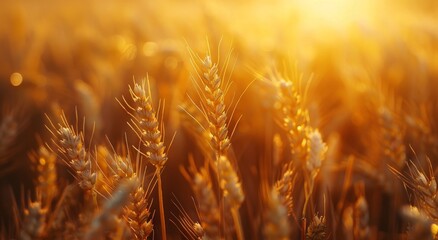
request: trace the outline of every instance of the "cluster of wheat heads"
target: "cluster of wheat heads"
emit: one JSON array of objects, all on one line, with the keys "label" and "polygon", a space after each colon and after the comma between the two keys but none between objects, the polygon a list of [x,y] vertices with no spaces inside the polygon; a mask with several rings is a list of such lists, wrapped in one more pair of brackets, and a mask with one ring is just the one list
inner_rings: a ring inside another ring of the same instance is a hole
[{"label": "cluster of wheat heads", "polygon": [[[398,102],[379,91],[367,93],[374,97],[363,111],[379,120],[370,130],[369,138],[379,143],[363,153],[340,154],[341,142],[338,136],[320,127],[310,89],[313,82],[299,74],[290,76],[272,70],[256,74],[255,87],[263,86],[259,93],[264,99],[264,115],[272,116],[271,122],[266,123],[275,134],[266,134],[266,152],[261,155],[254,154],[250,162],[241,160],[242,148],[248,148],[247,143],[233,139],[250,139],[252,132],[261,130],[240,131],[248,121],[261,116],[241,116],[237,110],[245,103],[242,98],[251,85],[228,101],[233,82],[231,77],[227,75],[231,54],[221,61],[213,58],[210,52],[201,57],[189,49],[190,64],[193,68],[191,90],[178,105],[177,112],[182,132],[166,136],[165,101],[153,97],[158,94],[149,79],[134,82],[126,86],[127,95],[117,97],[117,107],[124,110],[126,125],[114,127],[121,140],[118,144],[100,132],[99,121],[91,124],[75,115],[70,120],[63,111],[56,109],[46,115],[45,126],[37,141],[37,148],[27,153],[34,177],[31,189],[17,194],[14,189],[2,191],[5,195],[20,197],[12,200],[11,218],[1,226],[1,237],[5,239],[201,239],[374,239],[391,238],[434,239],[438,231],[437,186],[431,161],[424,156],[416,156],[413,161],[408,161],[406,140],[423,136],[432,136],[427,117],[417,118],[401,112]],[[13,160],[6,154],[18,137],[19,124],[14,114],[5,114],[0,127],[2,163],[9,167]],[[176,177],[165,173],[172,162],[177,165],[183,181],[175,181]],[[178,144],[192,149],[185,157],[172,154],[173,148],[179,148]],[[88,86],[82,85],[76,89],[82,95],[92,95]],[[420,146],[433,145],[434,139],[429,137]],[[191,143],[185,144],[177,140],[179,133]],[[180,191],[173,193],[167,188],[171,186],[181,187]],[[106,119],[93,115],[90,119]]]}]

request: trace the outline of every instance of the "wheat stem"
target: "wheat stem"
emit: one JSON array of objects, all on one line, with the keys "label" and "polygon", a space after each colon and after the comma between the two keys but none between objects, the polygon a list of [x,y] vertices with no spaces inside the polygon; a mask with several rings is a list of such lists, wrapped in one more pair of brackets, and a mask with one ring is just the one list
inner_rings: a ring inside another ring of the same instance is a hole
[{"label": "wheat stem", "polygon": [[243,230],[242,227],[239,213],[238,208],[232,208],[231,211],[234,223],[235,229],[236,227],[236,231],[237,239],[239,240],[243,240],[244,238]]},{"label": "wheat stem", "polygon": [[161,227],[162,239],[165,240],[166,240],[167,236],[166,235],[166,227],[164,209],[163,199],[162,184],[161,176],[160,172],[162,171],[157,166],[156,171],[158,183],[158,193],[159,201],[160,217]]}]

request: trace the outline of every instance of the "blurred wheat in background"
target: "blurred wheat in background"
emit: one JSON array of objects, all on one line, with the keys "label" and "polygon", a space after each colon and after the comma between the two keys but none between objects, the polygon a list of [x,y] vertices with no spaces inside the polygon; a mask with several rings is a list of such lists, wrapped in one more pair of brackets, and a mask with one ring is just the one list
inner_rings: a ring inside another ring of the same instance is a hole
[{"label": "blurred wheat in background", "polygon": [[166,0],[52,1],[2,0],[0,12],[0,239],[396,239],[438,239],[438,189],[435,176],[438,165],[438,3],[433,0],[369,0],[240,0],[236,1]]}]

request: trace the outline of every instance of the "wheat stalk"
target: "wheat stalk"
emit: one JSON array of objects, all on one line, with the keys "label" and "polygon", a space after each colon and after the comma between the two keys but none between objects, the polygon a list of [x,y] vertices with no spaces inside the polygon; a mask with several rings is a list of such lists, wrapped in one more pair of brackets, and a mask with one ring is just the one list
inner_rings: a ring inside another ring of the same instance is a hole
[{"label": "wheat stalk", "polygon": [[237,233],[239,239],[243,239],[243,233],[241,227],[240,218],[238,213],[238,209],[245,199],[241,184],[237,175],[235,171],[228,158],[224,156],[220,156],[219,160],[216,163],[216,168],[220,177],[219,184],[221,189],[222,189],[224,201],[226,206],[230,207]]},{"label": "wheat stalk", "polygon": [[[292,158],[285,165],[284,173],[277,185],[281,183],[281,185],[284,190],[280,192],[286,201],[291,202],[291,198],[288,193],[287,186],[291,187],[286,178],[291,177],[284,174],[290,174],[296,166],[304,170],[304,187],[305,199],[302,213],[304,217],[314,188],[314,183],[321,167],[322,160],[324,160],[327,147],[323,141],[321,135],[317,129],[313,129],[309,124],[309,115],[308,110],[304,108],[302,96],[297,90],[292,81],[283,78],[275,75],[271,78],[277,91],[277,100],[275,106],[280,119],[281,124],[288,136]],[[285,203],[290,206],[292,203]]]},{"label": "wheat stalk", "polygon": [[[221,225],[221,235],[223,235],[224,213],[224,201],[229,205],[232,215],[237,234],[238,239],[243,239],[243,233],[240,221],[238,210],[244,199],[244,195],[236,172],[234,168],[231,164],[228,158],[228,150],[231,145],[228,133],[226,107],[224,99],[225,95],[222,89],[223,85],[222,79],[219,75],[218,65],[213,63],[210,54],[201,60],[201,66],[197,69],[200,84],[197,84],[198,89],[198,93],[201,99],[201,105],[196,107],[202,112],[204,117],[208,122],[208,126],[210,142],[210,146],[213,151],[214,166],[216,169],[217,177],[221,190],[219,196],[219,202]],[[197,65],[192,57],[193,65]]]},{"label": "wheat stalk", "polygon": [[[47,115],[47,117],[51,124],[45,127],[47,128],[53,136],[52,141],[59,153],[63,162],[69,167],[74,176],[77,185],[82,191],[84,197],[82,200],[83,205],[79,209],[81,211],[74,211],[74,214],[77,214],[78,219],[72,220],[70,224],[72,228],[68,228],[68,222],[60,226],[59,221],[63,221],[67,215],[62,213],[64,207],[65,209],[67,203],[72,204],[61,199],[56,208],[56,212],[55,219],[50,221],[54,224],[53,229],[63,225],[66,230],[70,232],[69,235],[83,237],[85,229],[99,205],[97,195],[96,189],[97,173],[94,164],[94,160],[88,150],[85,146],[84,135],[83,131],[79,131],[69,124],[64,114],[61,115],[61,121],[56,128]],[[77,201],[76,199],[71,202]]]},{"label": "wheat stalk", "polygon": [[157,114],[153,107],[152,103],[151,94],[147,92],[145,79],[141,84],[135,82],[133,87],[129,86],[130,95],[134,103],[134,107],[131,107],[125,99],[126,104],[130,110],[134,111],[134,114],[131,113],[124,107],[127,112],[131,115],[131,127],[137,134],[140,138],[145,149],[142,153],[153,166],[155,166],[158,185],[158,196],[160,212],[160,217],[162,236],[164,240],[166,239],[166,223],[164,209],[163,191],[161,173],[164,166],[168,159],[163,140],[164,137],[162,132],[163,130],[158,120]]}]

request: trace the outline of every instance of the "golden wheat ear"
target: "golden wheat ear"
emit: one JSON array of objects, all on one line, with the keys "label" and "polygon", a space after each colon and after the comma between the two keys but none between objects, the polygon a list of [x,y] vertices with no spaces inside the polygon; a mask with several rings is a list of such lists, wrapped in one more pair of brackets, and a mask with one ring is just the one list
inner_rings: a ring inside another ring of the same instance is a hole
[{"label": "golden wheat ear", "polygon": [[320,170],[327,151],[327,146],[324,142],[318,129],[315,129],[310,126],[310,119],[308,110],[304,105],[304,100],[305,96],[300,91],[301,76],[291,80],[283,78],[279,73],[275,72],[270,75],[271,82],[276,89],[276,102],[273,108],[277,115],[278,120],[281,126],[284,130],[289,140],[290,150],[290,159],[285,164],[282,178],[277,183],[279,186],[280,194],[283,195],[283,200],[289,201],[285,204],[291,206],[291,193],[288,193],[290,179],[286,179],[287,175],[283,174],[291,174],[294,169],[302,170],[304,182],[304,204],[302,210],[303,218],[308,210],[308,204],[312,209],[312,196],[315,186],[315,182]]},{"label": "golden wheat ear", "polygon": [[108,141],[111,146],[111,150],[103,146],[100,147],[100,151],[103,158],[99,164],[99,169],[101,169],[103,173],[104,187],[101,189],[109,189],[115,191],[114,188],[117,187],[121,188],[121,184],[128,183],[132,186],[129,193],[123,208],[121,215],[129,230],[131,238],[138,239],[146,239],[153,231],[153,224],[151,218],[151,202],[149,202],[150,195],[155,185],[154,179],[147,176],[147,167],[142,162],[142,155],[138,152],[133,156],[131,153],[129,143],[125,134],[125,142],[121,147],[121,154],[117,153],[112,144]]},{"label": "golden wheat ear", "polygon": [[328,235],[328,229],[325,217],[323,216],[318,216],[316,213],[311,220],[310,223],[307,228],[306,236],[306,240],[323,240],[327,239]]},{"label": "golden wheat ear", "polygon": [[[131,117],[131,121],[129,125],[137,135],[141,141],[143,149],[137,149],[147,160],[151,164],[155,167],[155,175],[157,179],[158,186],[158,199],[161,228],[161,236],[164,240],[167,238],[166,227],[166,220],[164,210],[163,190],[161,173],[168,159],[165,145],[164,144],[164,128],[163,123],[158,120],[158,114],[153,105],[152,100],[149,83],[148,80],[143,80],[140,84],[134,81],[133,86],[128,86],[133,104],[129,104],[127,100],[123,97],[124,103],[120,103],[121,105]],[[164,104],[158,107],[159,110],[164,111]],[[146,225],[152,230],[152,223]],[[145,87],[147,83],[149,87]],[[138,192],[140,194],[146,194]],[[141,199],[135,199],[139,201]]]},{"label": "golden wheat ear", "polygon": [[34,169],[37,174],[36,183],[37,188],[40,189],[41,195],[41,200],[43,204],[49,205],[52,201],[58,194],[57,177],[58,179],[56,165],[57,157],[55,153],[48,149],[45,145],[41,144],[38,150],[29,154]]},{"label": "golden wheat ear", "polygon": [[354,202],[344,209],[342,217],[344,228],[344,234],[347,239],[358,239],[363,240],[371,238],[370,218],[370,214],[369,210],[368,203],[365,197],[365,185],[361,182],[355,185],[356,196],[356,200]]},{"label": "golden wheat ear", "polygon": [[279,193],[277,188],[272,188],[266,197],[266,204],[265,209],[263,215],[264,220],[263,227],[263,233],[266,239],[277,240],[286,239],[290,238],[291,229],[291,225],[288,218],[288,207],[284,203],[286,202],[281,198],[283,198]]},{"label": "golden wheat ear", "polygon": [[118,225],[122,223],[118,217],[123,210],[129,202],[130,195],[137,186],[138,184],[135,179],[128,179],[121,182],[112,195],[103,205],[99,212],[93,219],[85,235],[85,239],[89,240],[93,239],[97,239],[107,235],[111,231],[115,231],[112,229],[118,229]]},{"label": "golden wheat ear", "polygon": [[430,219],[419,211],[419,209],[413,206],[403,206],[400,211],[402,217],[405,222],[410,224],[407,234],[408,239],[436,239],[438,231],[438,225],[434,224]]},{"label": "golden wheat ear", "polygon": [[189,183],[192,189],[196,199],[197,205],[197,212],[200,220],[200,224],[204,232],[206,238],[211,239],[220,239],[220,212],[217,201],[217,197],[213,189],[213,185],[207,165],[197,170],[193,157],[189,156],[190,165],[188,169],[182,168],[181,166],[181,171],[183,175]]},{"label": "golden wheat ear", "polygon": [[176,227],[185,238],[190,239],[202,240],[207,239],[220,239],[220,238],[212,236],[208,236],[205,231],[203,226],[198,222],[194,221],[189,215],[181,204],[178,200],[173,201],[173,203],[178,211],[178,215],[172,212],[172,216],[176,219],[174,220],[172,219],[170,220]]},{"label": "golden wheat ear", "polygon": [[277,99],[275,104],[274,109],[277,114],[280,123],[288,137],[289,141],[291,156],[291,162],[296,166],[302,166],[306,164],[306,159],[308,154],[309,142],[307,136],[310,130],[310,122],[308,110],[304,107],[302,95],[297,88],[297,82],[301,79],[288,80],[282,77],[275,73],[270,79],[276,88]]},{"label": "golden wheat ear", "polygon": [[294,169],[288,169],[286,170],[285,170],[280,179],[275,183],[274,187],[278,193],[280,197],[280,199],[283,205],[287,208],[288,214],[289,216],[293,214],[294,209],[293,208],[293,192],[296,179],[297,175]]},{"label": "golden wheat ear", "polygon": [[34,201],[28,200],[28,206],[24,209],[23,214],[23,220],[21,226],[20,235],[20,239],[27,240],[35,239],[39,239],[43,237],[46,233],[47,219],[48,210],[47,206],[44,206],[41,200],[41,195]]},{"label": "golden wheat ear", "polygon": [[143,154],[151,164],[161,171],[168,159],[164,142],[164,136],[163,132],[164,128],[163,123],[158,120],[158,113],[155,109],[152,102],[152,98],[149,87],[147,87],[146,84],[149,86],[149,80],[142,80],[140,84],[134,81],[133,86],[129,86],[129,90],[133,104],[131,104],[124,98],[124,103],[120,103],[121,105],[131,117],[131,121],[129,125],[141,140],[144,148]]},{"label": "golden wheat ear", "polygon": [[151,212],[150,211],[152,202],[148,204],[149,189],[145,190],[140,183],[130,195],[128,204],[124,211],[124,216],[136,240],[145,239],[153,232],[153,224],[151,219]]},{"label": "golden wheat ear", "polygon": [[64,113],[61,117],[61,124],[60,122],[56,128],[48,117],[50,123],[47,127],[53,137],[52,141],[56,149],[62,157],[63,162],[71,169],[80,187],[85,191],[91,194],[93,194],[97,176],[94,164],[92,163],[93,159],[85,144],[84,135],[83,131],[76,130],[72,125],[70,125]]},{"label": "golden wheat ear", "polygon": [[305,182],[304,186],[305,194],[305,202],[303,208],[303,215],[304,217],[307,210],[307,204],[311,201],[311,197],[315,186],[315,181],[319,173],[324,160],[325,160],[325,156],[327,151],[327,145],[323,142],[321,134],[318,130],[311,130],[308,134],[309,148],[306,163]]},{"label": "golden wheat ear", "polygon": [[200,126],[206,120],[208,127],[208,144],[211,150],[206,157],[213,160],[212,165],[217,175],[216,177],[220,187],[219,195],[220,223],[220,233],[222,238],[224,234],[225,218],[225,209],[230,210],[238,239],[243,239],[243,232],[240,219],[239,209],[244,200],[244,195],[241,183],[237,174],[237,166],[230,163],[229,156],[229,150],[231,146],[230,137],[228,129],[227,111],[225,101],[225,95],[229,87],[229,83],[225,83],[223,80],[217,64],[213,62],[210,54],[207,54],[203,60],[190,51],[192,64],[196,72],[194,83],[197,93],[200,99],[199,104],[195,104],[202,115],[204,119],[196,121]]},{"label": "golden wheat ear", "polygon": [[87,224],[89,224],[99,205],[96,188],[97,174],[95,159],[90,152],[90,146],[85,144],[84,130],[79,130],[77,116],[76,117],[76,126],[70,125],[65,115],[66,114],[62,114],[56,126],[46,114],[49,123],[45,126],[52,136],[51,143],[46,145],[56,152],[59,158],[68,168],[75,180],[72,186],[65,189],[56,206],[55,210],[56,214],[50,221],[51,228],[59,230],[63,228],[69,235],[83,238]]},{"label": "golden wheat ear", "polygon": [[368,203],[364,196],[360,195],[362,196],[359,196],[354,205],[353,216],[353,232],[356,240],[357,239],[370,239],[369,214]]}]

